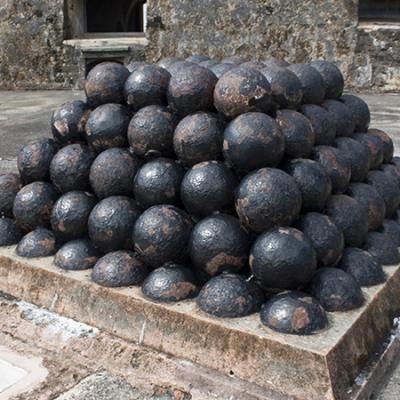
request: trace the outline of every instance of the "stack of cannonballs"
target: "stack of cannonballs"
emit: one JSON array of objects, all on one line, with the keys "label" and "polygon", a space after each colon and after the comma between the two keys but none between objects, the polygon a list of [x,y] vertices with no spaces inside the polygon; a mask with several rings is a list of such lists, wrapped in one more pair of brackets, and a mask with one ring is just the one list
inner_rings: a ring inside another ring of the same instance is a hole
[{"label": "stack of cannonballs", "polygon": [[41,257],[55,255],[54,264],[65,270],[92,269],[91,279],[98,284],[111,287],[141,285],[144,296],[153,301],[172,302],[195,297],[200,310],[218,317],[241,317],[261,310],[261,323],[276,331],[294,334],[310,334],[329,327],[327,312],[347,311],[360,307],[364,300],[361,287],[381,284],[385,279],[384,266],[399,263],[400,228],[397,211],[400,204],[400,160],[393,158],[393,143],[387,134],[377,129],[369,129],[370,115],[367,104],[357,96],[343,94],[344,81],[340,71],[334,64],[324,61],[291,65],[281,60],[245,61],[235,56],[217,62],[201,55],[186,59],[168,58],[151,65],[135,61],[126,67],[114,62],[100,63],[89,72],[85,85],[87,100],[64,103],[53,114],[51,124],[53,139],[45,138],[29,142],[21,151],[18,158],[19,176],[11,174],[0,176],[0,245],[17,244],[16,253],[23,257]]}]

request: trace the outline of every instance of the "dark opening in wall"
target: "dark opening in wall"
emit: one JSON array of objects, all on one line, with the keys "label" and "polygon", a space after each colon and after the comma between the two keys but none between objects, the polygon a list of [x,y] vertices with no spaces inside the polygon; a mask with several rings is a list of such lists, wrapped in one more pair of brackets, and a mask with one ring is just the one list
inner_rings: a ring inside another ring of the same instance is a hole
[{"label": "dark opening in wall", "polygon": [[391,21],[400,21],[400,0],[359,0],[359,16],[360,20]]}]

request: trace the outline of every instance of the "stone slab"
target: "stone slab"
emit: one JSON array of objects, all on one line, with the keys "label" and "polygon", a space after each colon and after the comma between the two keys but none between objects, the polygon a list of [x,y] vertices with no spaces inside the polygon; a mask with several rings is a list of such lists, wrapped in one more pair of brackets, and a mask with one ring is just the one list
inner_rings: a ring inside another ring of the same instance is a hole
[{"label": "stone slab", "polygon": [[386,266],[387,280],[385,284],[363,290],[366,301],[364,307],[350,312],[329,314],[330,329],[310,337],[303,337],[279,334],[261,325],[258,314],[238,319],[218,319],[201,312],[192,300],[170,305],[152,303],[143,297],[139,287],[112,289],[100,287],[90,282],[88,271],[68,272],[57,269],[52,263],[52,258],[28,260],[16,256],[14,247],[0,249],[0,290],[71,318],[84,322],[127,340],[194,362],[208,368],[248,381],[265,389],[292,399],[305,400],[340,400],[349,398],[349,389],[370,356],[390,331],[393,319],[400,311],[400,302],[394,300],[400,298],[400,266]]}]

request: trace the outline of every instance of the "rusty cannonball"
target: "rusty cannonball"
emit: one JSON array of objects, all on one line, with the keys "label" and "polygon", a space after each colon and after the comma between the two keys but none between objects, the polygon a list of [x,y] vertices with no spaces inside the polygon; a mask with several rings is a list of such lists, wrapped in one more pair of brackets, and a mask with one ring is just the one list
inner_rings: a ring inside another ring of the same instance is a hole
[{"label": "rusty cannonball", "polygon": [[263,295],[261,289],[251,281],[247,281],[245,277],[240,275],[228,273],[224,273],[210,279],[202,288],[197,298],[197,305],[203,311],[217,317],[233,318],[246,316],[258,311],[263,301]]},{"label": "rusty cannonball", "polygon": [[224,271],[237,272],[243,269],[247,265],[250,246],[251,243],[249,234],[243,228],[237,218],[226,214],[217,214],[205,218],[196,224],[191,234],[189,242],[189,255],[195,267],[206,272],[210,276],[214,276]]},{"label": "rusty cannonball", "polygon": [[310,335],[319,331],[327,327],[328,321],[325,311],[316,299],[305,293],[294,291],[287,291],[274,296],[263,305],[260,312],[261,322],[272,330],[282,333],[300,335]]},{"label": "rusty cannonball", "polygon": [[269,112],[272,108],[272,94],[270,84],[263,74],[255,69],[242,67],[240,66],[229,71],[223,74],[216,84],[214,92],[214,105],[219,112],[231,119],[241,114],[254,111],[263,112]]},{"label": "rusty cannonball", "polygon": [[225,57],[221,60],[221,63],[223,63],[235,65],[239,65],[245,62],[245,61],[242,57],[234,55],[233,56],[229,56]]},{"label": "rusty cannonball", "polygon": [[157,65],[165,69],[169,70],[169,67],[178,62],[180,62],[184,61],[184,59],[176,57],[167,57],[163,58],[157,62]]},{"label": "rusty cannonball", "polygon": [[158,205],[150,208],[143,212],[137,220],[134,227],[133,234],[133,240],[135,245],[135,249],[143,258],[146,263],[153,268],[157,268],[168,262],[183,264],[188,260],[188,255],[187,246],[193,225],[192,221],[186,213],[177,207],[170,205]]},{"label": "rusty cannonball", "polygon": [[369,169],[377,169],[383,162],[383,152],[384,144],[382,140],[377,136],[372,135],[365,133],[357,133],[352,136],[352,138],[358,141],[367,145],[369,152]]},{"label": "rusty cannonball", "polygon": [[318,162],[307,159],[292,159],[284,165],[284,170],[294,178],[302,195],[302,207],[303,211],[322,211],[326,202],[332,191],[332,186],[330,178],[326,171]]},{"label": "rusty cannonball", "polygon": [[398,246],[400,246],[400,225],[398,221],[399,220],[387,219],[383,221],[382,226],[380,231],[385,235],[387,239],[392,241]]},{"label": "rusty cannonball", "polygon": [[336,268],[320,268],[317,272],[312,281],[310,287],[310,292],[321,304],[324,309],[329,312],[342,311],[347,311],[361,307],[364,301],[363,295],[359,284],[353,276],[343,270]]},{"label": "rusty cannonball", "polygon": [[370,120],[370,113],[369,108],[367,104],[364,100],[357,96],[348,94],[344,94],[346,95],[341,96],[339,100],[343,102],[348,108],[352,113],[355,126],[355,132],[367,132],[369,126]]},{"label": "rusty cannonball", "polygon": [[177,112],[181,115],[187,115],[199,111],[207,111],[213,109],[213,93],[217,78],[212,71],[196,64],[192,64],[180,69],[176,73],[172,74],[167,93],[168,102],[169,106],[173,112]]},{"label": "rusty cannonball", "polygon": [[53,113],[51,119],[51,128],[53,136],[57,141],[63,144],[68,144],[76,142],[83,142],[85,139],[85,128],[90,112],[89,106],[84,102],[80,100],[76,100],[67,102],[59,106]]},{"label": "rusty cannonball", "polygon": [[126,106],[120,104],[108,103],[98,107],[91,113],[86,125],[86,138],[89,145],[90,145],[98,152],[114,147],[122,147],[127,146],[127,131],[130,119],[130,115]]},{"label": "rusty cannonball", "polygon": [[17,246],[16,251],[17,255],[24,257],[30,258],[43,257],[47,257],[56,254],[56,239],[54,234],[52,231],[42,227],[37,227],[36,229],[30,232],[23,237],[19,242]]},{"label": "rusty cannonball", "polygon": [[64,242],[86,236],[88,232],[88,219],[91,212],[97,201],[93,195],[87,192],[79,191],[72,191],[61,196],[55,203],[51,215],[51,227],[56,236],[59,241]]},{"label": "rusty cannonball", "polygon": [[340,263],[338,267],[353,276],[360,286],[373,286],[385,282],[385,274],[382,268],[382,265],[375,260],[373,256],[366,251],[359,248],[347,247],[344,252]]},{"label": "rusty cannonball", "polygon": [[224,132],[223,153],[225,158],[230,164],[243,170],[251,170],[264,167],[274,167],[279,164],[284,154],[285,148],[285,137],[277,122],[266,114],[258,112],[249,112],[239,116],[229,123]]},{"label": "rusty cannonball", "polygon": [[98,250],[94,247],[90,240],[86,238],[81,239],[76,239],[68,242],[63,245],[57,252],[55,256],[54,261],[55,265],[62,269],[67,270],[84,270],[92,268],[98,260],[99,254]]},{"label": "rusty cannonball", "polygon": [[91,166],[97,154],[88,146],[80,144],[73,144],[64,147],[56,153],[50,164],[50,177],[53,184],[58,191],[62,193],[77,190],[90,190],[89,175]]},{"label": "rusty cannonball", "polygon": [[199,54],[195,54],[186,58],[186,61],[198,64],[205,61],[209,61],[210,59],[209,57],[204,55]]},{"label": "rusty cannonball", "polygon": [[182,181],[180,194],[182,203],[189,214],[199,217],[204,217],[217,211],[229,211],[233,209],[234,203],[234,191],[237,185],[237,180],[233,173],[224,163],[216,161],[206,161],[195,165],[187,171]]},{"label": "rusty cannonball", "polygon": [[49,180],[49,172],[50,164],[52,159],[59,149],[59,147],[53,139],[47,138],[43,138],[39,139],[36,139],[30,142],[21,149],[18,155],[17,164],[20,175],[25,184],[37,181],[45,181]]},{"label": "rusty cannonball", "polygon": [[99,154],[92,164],[90,170],[89,179],[91,187],[98,198],[101,199],[112,196],[122,195],[131,196],[133,193],[133,180],[142,163],[135,155],[130,153],[127,149],[119,148],[111,148]]},{"label": "rusty cannonball", "polygon": [[346,195],[340,195],[334,195],[329,198],[327,202],[325,212],[331,219],[336,226],[343,232],[345,244],[348,246],[359,247],[363,244],[366,239],[368,231],[368,213],[355,199]]},{"label": "rusty cannonball", "polygon": [[24,231],[31,231],[39,226],[48,227],[50,224],[50,219],[53,206],[58,196],[52,185],[46,182],[34,182],[23,187],[17,194],[14,201],[13,214],[18,226]]},{"label": "rusty cannonball", "polygon": [[22,233],[14,220],[10,218],[0,218],[0,246],[8,246],[13,245],[19,242],[22,237]]},{"label": "rusty cannonball", "polygon": [[318,71],[321,75],[323,79],[325,86],[326,90],[325,97],[329,99],[335,99],[339,97],[343,94],[344,86],[344,79],[342,74],[339,68],[333,63],[328,61],[322,60],[314,60],[310,65]]},{"label": "rusty cannonball", "polygon": [[135,154],[141,157],[157,156],[174,157],[173,140],[174,131],[178,122],[176,115],[170,113],[166,107],[154,105],[145,107],[137,112],[130,121],[128,129],[128,141]]},{"label": "rusty cannonball", "polygon": [[132,231],[135,223],[140,214],[140,210],[132,198],[122,196],[113,196],[102,200],[94,207],[89,216],[88,223],[88,230],[89,236],[95,247],[104,253],[125,249],[129,250],[133,247],[132,238]]},{"label": "rusty cannonball", "polygon": [[365,243],[363,247],[379,264],[386,265],[394,265],[400,263],[400,256],[398,246],[394,241],[389,239],[384,233],[374,231],[370,231],[366,239]]},{"label": "rusty cannonball", "polygon": [[143,294],[149,299],[162,302],[175,302],[194,297],[197,294],[198,290],[194,273],[187,267],[176,264],[168,264],[152,271],[143,282],[142,289]]},{"label": "rusty cannonball", "polygon": [[232,63],[219,63],[209,68],[215,75],[219,80],[226,72],[227,72],[237,67],[237,65]]},{"label": "rusty cannonball", "polygon": [[310,241],[316,253],[318,267],[335,267],[341,259],[344,247],[344,239],[343,234],[340,229],[336,226],[328,216],[315,212],[311,212],[301,216],[296,226]]},{"label": "rusty cannonball", "polygon": [[235,203],[236,211],[243,225],[254,232],[260,233],[277,225],[291,225],[297,218],[301,209],[302,197],[301,193],[293,177],[278,169],[268,168],[264,168],[250,173],[243,178],[236,191],[235,198]]},{"label": "rusty cannonball", "polygon": [[332,189],[334,193],[342,193],[346,191],[350,183],[351,173],[351,167],[350,162],[345,155],[342,154],[337,148],[330,146],[315,146],[311,154],[312,159],[320,163],[330,177],[332,185]]},{"label": "rusty cannonball", "polygon": [[330,114],[323,107],[316,105],[310,104],[306,104],[301,107],[301,111],[303,115],[307,117],[310,122],[315,134],[315,145],[334,145],[336,136],[336,128],[333,120]]},{"label": "rusty cannonball", "polygon": [[313,148],[315,141],[315,133],[309,120],[303,115],[297,111],[284,109],[286,110],[279,110],[276,115],[276,121],[281,129],[285,139],[285,156],[292,158],[307,158],[310,154]]},{"label": "rusty cannonball", "polygon": [[392,139],[390,138],[388,134],[381,130],[377,129],[369,129],[367,134],[377,137],[379,137],[383,143],[383,162],[388,163],[392,161],[394,151],[394,147]]},{"label": "rusty cannonball", "polygon": [[157,158],[146,163],[140,168],[135,177],[133,183],[134,197],[138,204],[144,208],[160,204],[178,204],[180,200],[180,186],[185,173],[184,169],[175,160],[164,158]]},{"label": "rusty cannonball", "polygon": [[291,71],[298,77],[301,82],[302,86],[303,96],[302,100],[303,104],[320,104],[324,101],[326,90],[325,83],[321,74],[314,68],[307,64],[290,64],[287,68]]},{"label": "rusty cannonball", "polygon": [[211,113],[200,112],[195,114],[187,116],[180,121],[175,130],[173,140],[175,154],[185,165],[192,166],[202,161],[215,160],[221,159],[222,155],[222,147],[224,124],[216,115]]},{"label": "rusty cannonball", "polygon": [[0,216],[12,217],[13,213],[13,208],[14,200],[17,194],[23,185],[21,179],[19,175],[12,173],[7,174],[0,174]]},{"label": "rusty cannonball", "polygon": [[124,103],[124,97],[123,90],[125,82],[129,75],[129,70],[120,64],[115,62],[103,62],[98,64],[88,72],[85,82],[85,91],[88,104],[93,108],[97,107],[103,104],[110,103]]},{"label": "rusty cannonball", "polygon": [[343,103],[337,100],[327,100],[321,105],[326,109],[330,115],[335,126],[336,135],[337,137],[350,136],[354,133],[355,127],[355,122],[351,110]]},{"label": "rusty cannonball", "polygon": [[129,251],[119,250],[105,255],[97,261],[92,270],[91,277],[94,282],[102,286],[109,287],[123,287],[127,286],[140,285],[148,274],[148,270],[146,266],[133,252]]},{"label": "rusty cannonball", "polygon": [[130,61],[126,66],[130,74],[131,74],[137,70],[135,69],[139,69],[138,68],[149,64],[145,63],[147,62],[141,61]]}]

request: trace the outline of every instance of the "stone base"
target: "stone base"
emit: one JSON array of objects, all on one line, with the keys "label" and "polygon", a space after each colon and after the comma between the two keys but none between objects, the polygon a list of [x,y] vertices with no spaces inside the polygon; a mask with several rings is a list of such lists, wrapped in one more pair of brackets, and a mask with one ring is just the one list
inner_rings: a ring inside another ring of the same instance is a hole
[{"label": "stone base", "polygon": [[302,337],[278,334],[261,325],[258,314],[238,319],[216,319],[200,311],[193,300],[170,305],[152,303],[143,297],[139,288],[110,289],[97,286],[89,280],[90,271],[68,272],[57,269],[52,263],[52,258],[28,260],[16,256],[14,247],[0,249],[0,290],[21,299],[91,325],[122,338],[167,354],[192,361],[200,365],[249,382],[277,395],[302,400],[337,400],[348,399],[354,380],[390,331],[393,319],[400,311],[400,271],[399,266],[386,267],[387,279],[385,284],[363,290],[366,300],[365,307],[351,312],[329,314],[330,329],[310,337]]}]

